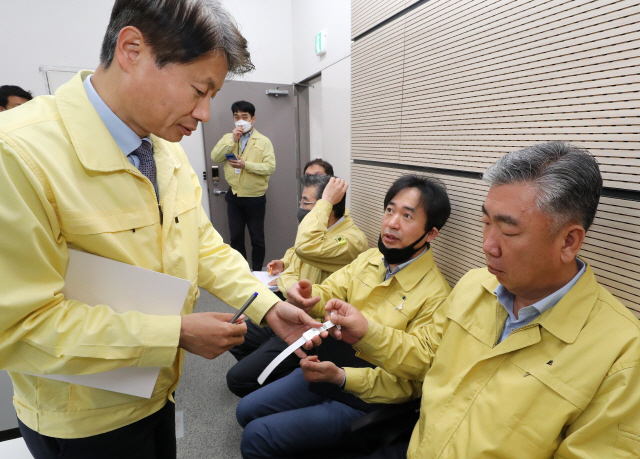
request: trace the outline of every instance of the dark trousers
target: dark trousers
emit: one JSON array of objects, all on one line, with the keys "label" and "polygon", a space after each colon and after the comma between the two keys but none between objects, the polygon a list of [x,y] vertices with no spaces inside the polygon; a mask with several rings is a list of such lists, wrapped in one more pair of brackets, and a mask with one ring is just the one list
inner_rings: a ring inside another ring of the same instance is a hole
[{"label": "dark trousers", "polygon": [[401,443],[382,448],[377,450],[371,455],[365,456],[358,459],[406,459],[408,450],[408,443]]},{"label": "dark trousers", "polygon": [[62,439],[44,436],[32,430],[19,421],[19,427],[22,435],[31,453],[35,459],[167,459],[176,459],[177,453],[175,431],[175,404],[168,401],[162,409],[146,418],[124,427],[105,433],[89,437],[76,439]]},{"label": "dark trousers", "polygon": [[248,228],[251,241],[252,252],[251,261],[253,271],[262,271],[265,254],[264,224],[266,204],[266,196],[254,197],[238,197],[229,189],[225,196],[230,233],[230,243],[231,247],[239,252],[246,260],[245,239],[245,226]]},{"label": "dark trousers", "polygon": [[237,406],[236,415],[239,424],[244,428],[240,448],[243,459],[291,458],[299,453],[338,446],[350,432],[351,421],[360,417],[365,413],[340,402],[328,399],[309,390],[309,383],[304,380],[302,371],[299,367],[289,375],[250,394],[242,399]]},{"label": "dark trousers", "polygon": [[[262,328],[247,320],[247,330],[244,343],[231,349],[230,352],[238,361],[228,372],[226,377],[228,388],[239,397],[243,397],[262,387],[257,381],[258,377],[271,361],[286,348],[287,344],[272,331],[270,327]],[[266,385],[287,375],[299,367],[300,358],[293,354],[283,361],[271,374],[264,383]]]}]

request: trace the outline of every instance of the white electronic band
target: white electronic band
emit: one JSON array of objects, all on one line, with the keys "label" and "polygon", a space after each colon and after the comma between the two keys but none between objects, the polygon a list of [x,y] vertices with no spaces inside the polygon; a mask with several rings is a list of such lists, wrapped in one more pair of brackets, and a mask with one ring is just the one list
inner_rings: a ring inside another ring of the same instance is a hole
[{"label": "white electronic band", "polygon": [[319,335],[324,331],[334,327],[334,324],[330,321],[325,321],[320,328],[312,328],[303,333],[302,337],[282,351],[263,371],[258,378],[259,385],[263,385],[265,381],[275,368],[285,359],[308,341],[309,341],[314,337]]}]

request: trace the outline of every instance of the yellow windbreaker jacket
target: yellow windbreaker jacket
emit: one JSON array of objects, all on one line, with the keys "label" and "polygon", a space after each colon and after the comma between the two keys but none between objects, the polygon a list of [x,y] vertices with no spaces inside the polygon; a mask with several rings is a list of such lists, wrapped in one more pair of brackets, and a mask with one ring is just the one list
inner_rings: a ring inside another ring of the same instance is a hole
[{"label": "yellow windbreaker jacket", "polygon": [[357,226],[351,217],[348,208],[345,212],[343,221],[334,225],[331,229],[327,228],[333,206],[327,201],[320,199],[299,225],[294,247],[289,249],[282,260],[286,267],[278,279],[278,287],[285,296],[288,289],[301,279],[307,279],[313,284],[320,284],[332,273],[353,261],[358,255],[366,250],[368,246],[367,238]]},{"label": "yellow windbreaker jacket", "polygon": [[[640,321],[604,288],[598,284],[591,268],[587,268],[575,286],[552,308],[543,313],[532,323],[522,327],[497,345],[507,314],[493,292],[499,282],[485,269],[473,270],[460,280],[447,300],[435,314],[433,323],[407,334],[369,320],[369,331],[357,345],[371,361],[399,377],[423,380],[421,416],[411,438],[408,455],[410,459],[453,458],[532,459],[554,458],[571,459],[640,458]],[[365,399],[379,391],[375,380],[367,389],[351,391]]]},{"label": "yellow windbreaker jacket", "polygon": [[[41,96],[19,107],[0,114],[0,215],[2,234],[0,241],[0,369],[8,370],[14,385],[14,405],[21,422],[44,435],[62,438],[77,438],[100,434],[132,423],[162,408],[178,384],[185,351],[177,351],[181,317],[144,315],[136,312],[117,314],[106,305],[87,305],[61,294],[68,257],[68,247],[189,280],[192,285],[181,313],[192,313],[200,285],[232,306],[240,307],[252,291],[261,293],[246,314],[258,323],[278,298],[252,276],[244,259],[222,241],[201,207],[201,187],[180,145],[151,136],[157,168],[157,180],[163,217],[162,223],[153,185],[125,158],[86,96],[82,81],[90,72],[85,70],[57,90],[55,96]],[[65,383],[26,374],[89,374],[125,366],[162,367],[151,400]]]},{"label": "yellow windbreaker jacket", "polygon": [[[359,310],[371,321],[386,325],[388,329],[396,332],[413,333],[431,323],[435,312],[443,303],[451,290],[447,282],[437,267],[433,258],[433,251],[430,249],[385,282],[386,267],[383,262],[383,256],[376,247],[363,253],[353,262],[331,275],[320,285],[313,285],[312,296],[319,296],[321,299],[311,312],[311,316],[325,318],[324,304],[332,298],[337,298],[348,302]],[[372,380],[384,388],[389,387],[394,388],[394,396],[391,400],[382,390],[379,395],[369,393],[366,401],[374,403],[399,403],[420,396],[420,382],[411,380],[419,378],[398,378],[389,374],[381,368],[345,368],[347,388],[368,388]],[[362,358],[371,361],[367,354],[358,349],[357,355]]]},{"label": "yellow windbreaker jacket", "polygon": [[[239,147],[240,141],[234,143],[232,134],[228,133],[224,135],[211,152],[212,160],[217,163],[224,163],[225,178],[234,193],[239,197],[256,197],[263,196],[267,189],[270,175],[274,173],[276,165],[274,150],[271,142],[267,137],[261,134],[254,128],[243,152],[239,155]],[[240,170],[238,175],[235,170],[228,162],[225,155],[231,153],[245,160],[245,168]]]}]

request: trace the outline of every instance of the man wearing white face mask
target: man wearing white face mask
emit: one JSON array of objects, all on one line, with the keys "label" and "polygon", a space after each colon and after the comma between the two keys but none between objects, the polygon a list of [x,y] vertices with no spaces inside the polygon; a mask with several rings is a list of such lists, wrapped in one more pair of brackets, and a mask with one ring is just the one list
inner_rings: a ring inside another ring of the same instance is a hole
[{"label": "man wearing white face mask", "polygon": [[225,196],[231,238],[230,245],[246,258],[244,241],[245,237],[245,226],[248,227],[252,247],[251,268],[258,271],[262,270],[265,255],[264,224],[266,201],[265,193],[267,189],[270,175],[275,171],[275,156],[271,141],[255,129],[255,107],[251,102],[239,101],[231,105],[234,121],[236,126],[231,133],[225,134],[212,151],[211,156],[216,163],[224,163],[225,178],[230,187]]}]

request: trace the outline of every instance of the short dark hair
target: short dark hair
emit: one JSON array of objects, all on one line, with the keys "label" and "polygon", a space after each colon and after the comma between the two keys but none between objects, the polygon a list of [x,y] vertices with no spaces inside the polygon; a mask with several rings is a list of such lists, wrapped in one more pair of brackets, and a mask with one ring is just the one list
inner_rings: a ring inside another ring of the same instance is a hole
[{"label": "short dark hair", "polygon": [[306,163],[303,170],[303,173],[306,174],[306,170],[313,165],[317,165],[322,166],[325,172],[325,175],[332,176],[334,175],[334,171],[332,165],[329,163],[319,158],[316,158]]},{"label": "short dark hair", "polygon": [[425,212],[427,219],[425,226],[425,232],[434,227],[439,230],[446,224],[451,212],[451,206],[445,185],[438,179],[431,177],[412,175],[404,175],[394,182],[389,189],[384,199],[384,208],[386,209],[390,201],[401,191],[408,188],[415,188],[419,190],[421,194],[420,202]]},{"label": "short dark hair", "polygon": [[[317,200],[321,199],[324,190],[332,177],[328,175],[312,175],[304,174],[302,180],[302,184],[303,188],[311,187],[315,187],[315,197]],[[333,206],[334,216],[339,219],[344,216],[346,208],[346,192],[341,200]]]},{"label": "short dark hair", "polygon": [[25,90],[18,86],[8,85],[4,85],[0,87],[0,106],[6,108],[8,104],[8,96],[15,96],[23,98],[31,101],[33,97],[31,92]]},{"label": "short dark hair", "polygon": [[157,67],[161,68],[172,63],[185,64],[190,63],[213,51],[221,52],[226,59],[228,66],[228,74],[241,75],[254,69],[247,46],[247,41],[240,33],[234,20],[217,0],[116,0],[112,10],[111,17],[102,43],[100,60],[103,67],[108,68],[113,61],[119,33],[124,27],[131,26],[138,28],[154,54]]},{"label": "short dark hair", "polygon": [[537,144],[504,155],[484,172],[483,179],[493,186],[517,183],[531,183],[537,190],[536,203],[538,210],[550,216],[554,221],[552,232],[557,231],[570,221],[575,221],[587,231],[594,220],[602,190],[603,182],[597,161],[587,150],[571,144],[557,141]]},{"label": "short dark hair", "polygon": [[234,114],[237,112],[244,112],[248,113],[252,116],[251,117],[255,116],[255,106],[250,102],[245,101],[241,100],[241,101],[234,102],[231,106],[232,113]]}]

